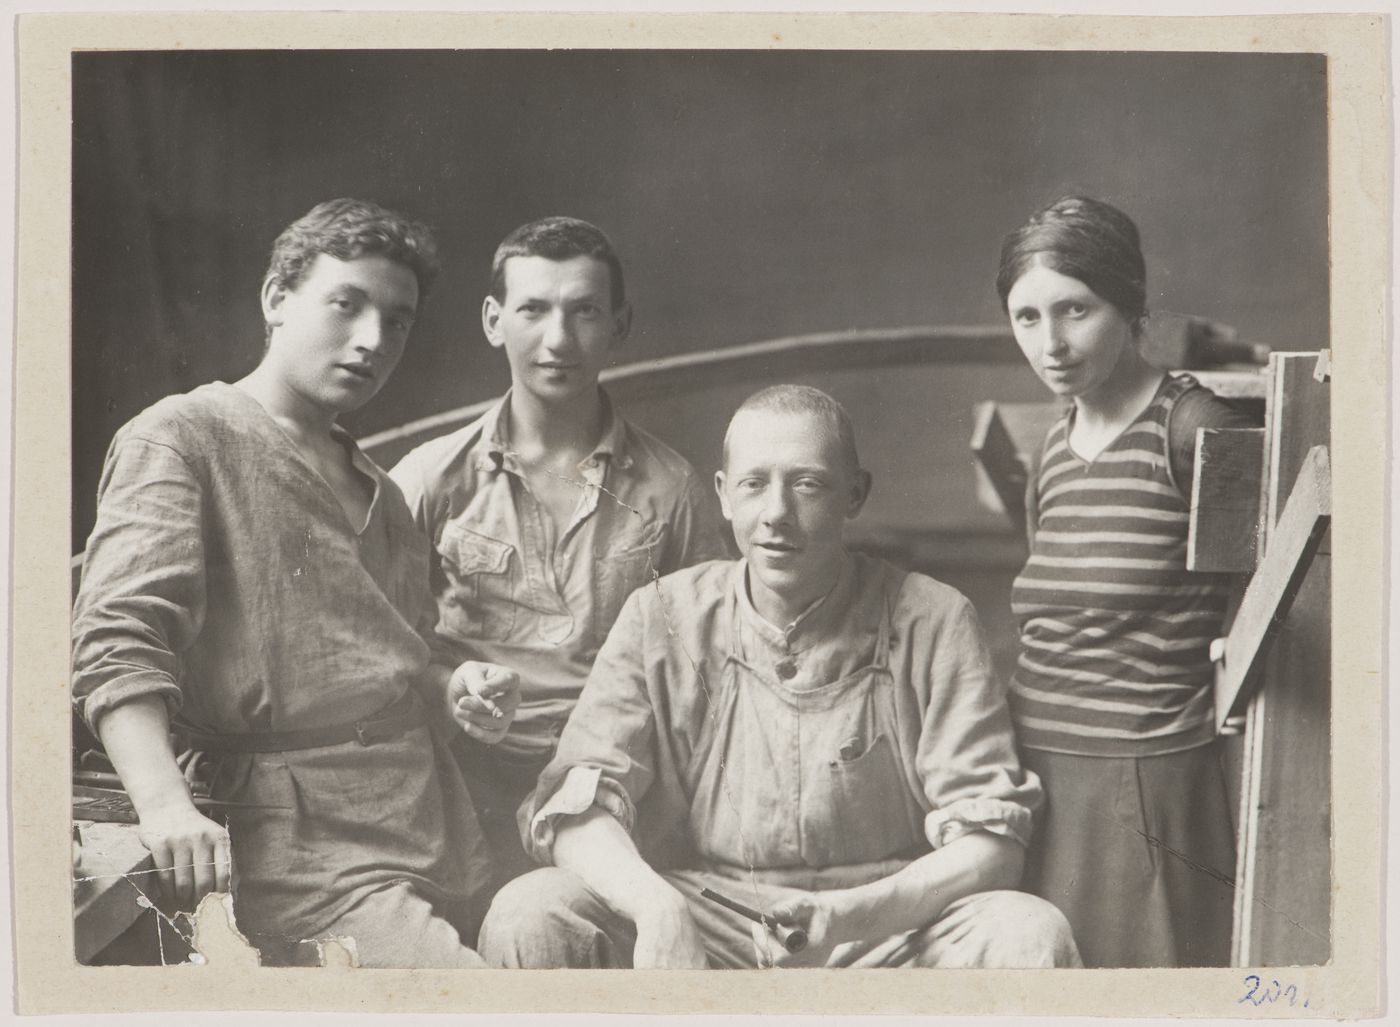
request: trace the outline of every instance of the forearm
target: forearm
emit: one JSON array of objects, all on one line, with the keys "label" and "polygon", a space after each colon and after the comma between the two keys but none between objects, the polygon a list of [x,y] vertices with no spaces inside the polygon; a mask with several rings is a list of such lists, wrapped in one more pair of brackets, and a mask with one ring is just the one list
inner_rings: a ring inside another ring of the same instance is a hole
[{"label": "forearm", "polygon": [[160,811],[194,809],[186,781],[176,762],[169,736],[169,719],[164,701],[159,696],[147,695],[124,702],[108,710],[97,723],[98,735],[139,816],[144,819]]},{"label": "forearm", "polygon": [[875,939],[921,928],[935,921],[950,904],[978,892],[1017,887],[1025,852],[1017,841],[983,831],[976,831],[960,837],[918,859],[893,875],[856,888],[830,893],[834,923],[841,940]]},{"label": "forearm", "polygon": [[112,707],[98,721],[96,730],[132,801],[139,819],[138,837],[151,853],[160,889],[183,908],[191,910],[202,896],[211,891],[228,892],[232,878],[228,831],[198,812],[170,746],[168,717],[163,700],[156,696],[142,696]]},{"label": "forearm", "polygon": [[614,817],[596,805],[584,813],[561,820],[556,829],[552,852],[554,865],[575,873],[597,893],[612,910],[635,922],[663,907],[677,909],[684,905],[684,898],[644,861],[630,835]]}]

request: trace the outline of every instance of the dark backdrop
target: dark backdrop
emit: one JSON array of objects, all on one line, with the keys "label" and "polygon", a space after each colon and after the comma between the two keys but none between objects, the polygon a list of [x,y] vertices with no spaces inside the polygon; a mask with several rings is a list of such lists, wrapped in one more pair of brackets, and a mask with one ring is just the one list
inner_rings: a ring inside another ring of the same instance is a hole
[{"label": "dark backdrop", "polygon": [[[262,351],[258,291],[269,245],[281,227],[323,198],[358,194],[405,210],[438,226],[447,264],[395,380],[346,426],[361,434],[498,393],[509,380],[503,358],[484,343],[477,316],[493,245],[520,222],[567,212],[603,225],[623,255],[638,316],[623,361],[810,331],[930,323],[992,323],[1001,317],[991,285],[1000,237],[1036,206],[1072,189],[1116,201],[1139,221],[1148,255],[1153,308],[1213,316],[1276,348],[1317,348],[1328,343],[1325,60],[1313,55],[1028,53],[631,51],[267,52],[82,53],[74,57],[73,392],[74,549],[89,532],[101,456],[119,424],[161,396],[248,372]],[[949,398],[960,405],[1026,388],[1000,370]]]}]

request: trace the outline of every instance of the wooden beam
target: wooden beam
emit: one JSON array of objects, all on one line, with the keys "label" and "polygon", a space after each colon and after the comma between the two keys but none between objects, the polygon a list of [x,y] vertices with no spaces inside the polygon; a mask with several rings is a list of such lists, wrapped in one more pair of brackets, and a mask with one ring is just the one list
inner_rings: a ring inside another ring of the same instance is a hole
[{"label": "wooden beam", "polygon": [[[733,345],[604,368],[599,379],[619,405],[652,396],[666,396],[747,381],[755,382],[754,388],[817,372],[944,364],[1015,365],[1025,361],[1008,326],[922,326],[825,332]],[[382,466],[390,466],[413,447],[470,423],[492,406],[498,396],[433,415],[360,439],[361,450]]]},{"label": "wooden beam", "polygon": [[1216,692],[1216,720],[1218,728],[1228,718],[1243,712],[1249,697],[1248,689],[1256,679],[1271,642],[1290,607],[1330,521],[1330,465],[1326,446],[1314,446],[1307,455],[1282,513],[1272,531],[1264,557],[1248,587],[1226,641],[1224,659],[1217,667]]},{"label": "wooden beam", "polygon": [[1025,530],[1024,492],[1027,480],[1028,468],[1022,453],[1018,451],[1007,430],[997,404],[993,402],[980,402],[974,406],[975,421],[971,447],[978,463],[992,487],[1006,515],[1022,535]]},{"label": "wooden beam", "polygon": [[1269,387],[1269,377],[1261,371],[1195,370],[1187,369],[1188,373],[1220,398],[1228,401],[1233,405],[1247,409],[1256,407],[1262,411]]},{"label": "wooden beam", "polygon": [[1063,409],[1057,404],[1003,404],[983,402],[974,405],[974,429],[971,448],[1008,518],[1021,534],[1025,534],[1024,497],[1033,455],[1041,446],[1047,433]]},{"label": "wooden beam", "polygon": [[1257,562],[1258,524],[1264,449],[1264,429],[1216,429],[1202,428],[1197,431],[1195,462],[1187,545],[1187,570],[1203,572],[1253,573]]},{"label": "wooden beam", "polygon": [[1232,327],[1216,321],[1193,316],[1168,313],[1155,313],[1148,319],[1145,333],[1140,341],[1140,352],[1149,362],[1163,369],[1198,368],[1233,363],[1264,365],[1268,360],[1269,348],[1261,344],[1239,341],[1237,331]]},{"label": "wooden beam", "polygon": [[74,869],[74,921],[75,959],[85,965],[131,926],[144,912],[137,902],[141,892],[156,893],[155,875],[145,874],[153,865],[151,854],[139,840],[134,826],[111,823],[79,822],[77,826],[80,843]]}]

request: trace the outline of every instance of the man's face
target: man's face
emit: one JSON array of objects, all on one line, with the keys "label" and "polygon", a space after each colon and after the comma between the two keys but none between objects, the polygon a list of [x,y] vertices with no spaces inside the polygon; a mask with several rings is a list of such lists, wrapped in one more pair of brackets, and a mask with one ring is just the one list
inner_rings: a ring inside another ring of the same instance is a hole
[{"label": "man's face", "polygon": [[567,402],[592,393],[612,349],[625,339],[631,318],[627,306],[612,310],[610,270],[605,262],[585,255],[558,261],[536,256],[511,257],[504,266],[504,297],[500,301],[488,296],[483,305],[483,326],[491,345],[504,348],[510,365],[514,388],[548,405]]},{"label": "man's face", "polygon": [[725,466],[715,477],[724,516],[731,522],[738,547],[748,562],[750,591],[761,612],[778,598],[777,608],[803,607],[823,595],[834,584],[844,558],[843,527],[846,519],[857,515],[868,493],[869,477],[849,466],[841,451],[834,425],[821,415],[752,410],[739,414],[732,423]]},{"label": "man's face", "polygon": [[269,280],[263,287],[263,312],[271,333],[265,364],[271,364],[284,387],[304,401],[333,416],[360,408],[383,386],[401,358],[417,309],[418,283],[409,267],[378,254],[345,260],[320,253],[310,264],[295,287],[288,288]]}]

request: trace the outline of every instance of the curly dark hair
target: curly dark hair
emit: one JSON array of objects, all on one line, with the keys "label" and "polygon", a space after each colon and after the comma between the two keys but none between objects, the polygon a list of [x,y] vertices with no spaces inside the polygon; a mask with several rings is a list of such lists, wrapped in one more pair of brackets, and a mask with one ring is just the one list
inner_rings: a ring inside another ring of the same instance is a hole
[{"label": "curly dark hair", "polygon": [[402,264],[411,270],[417,279],[420,303],[429,291],[440,269],[435,238],[430,227],[369,201],[341,198],[322,202],[282,231],[273,246],[266,276],[287,289],[294,289],[316,257],[323,253],[341,260],[349,260],[368,255],[380,255]]}]

